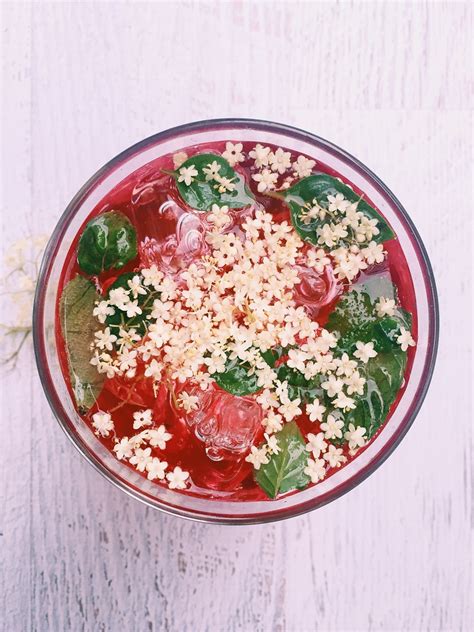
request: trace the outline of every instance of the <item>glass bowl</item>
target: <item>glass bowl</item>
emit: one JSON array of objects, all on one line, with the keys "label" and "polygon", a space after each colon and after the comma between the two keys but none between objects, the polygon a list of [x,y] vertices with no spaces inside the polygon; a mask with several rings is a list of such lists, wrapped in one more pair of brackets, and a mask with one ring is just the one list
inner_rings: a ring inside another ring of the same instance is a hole
[{"label": "glass bowl", "polygon": [[[147,138],[121,153],[102,168],[81,188],[63,213],[49,241],[41,267],[35,300],[33,326],[36,359],[41,381],[50,405],[61,426],[78,450],[99,472],[120,489],[149,506],[174,515],[206,522],[226,524],[247,524],[267,522],[295,516],[322,506],[350,490],[372,473],[392,452],[409,429],[425,397],[434,368],[438,336],[438,308],[434,278],[427,254],[416,229],[401,204],[383,183],[368,169],[352,156],[327,141],[299,129],[264,121],[241,119],[219,119],[193,123],[170,129]],[[398,236],[411,272],[417,305],[418,341],[408,382],[396,409],[382,430],[363,452],[342,469],[316,485],[274,501],[245,502],[204,499],[167,489],[149,481],[115,458],[99,441],[75,410],[59,364],[55,330],[55,308],[60,274],[70,246],[79,229],[92,210],[107,193],[133,172],[159,157],[199,143],[231,139],[279,145],[293,151],[309,155],[333,169],[362,190],[389,221]]]}]

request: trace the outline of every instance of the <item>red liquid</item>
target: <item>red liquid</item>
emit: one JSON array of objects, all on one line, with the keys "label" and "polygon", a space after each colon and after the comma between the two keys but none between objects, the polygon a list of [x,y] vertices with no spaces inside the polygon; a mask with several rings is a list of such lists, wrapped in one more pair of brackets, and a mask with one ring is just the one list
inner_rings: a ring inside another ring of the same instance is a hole
[{"label": "red liquid", "polygon": [[[245,454],[237,458],[233,454],[220,461],[213,461],[207,456],[204,443],[198,439],[170,402],[170,395],[164,385],[155,395],[151,378],[143,378],[143,368],[133,382],[124,378],[113,378],[106,381],[97,403],[84,418],[89,422],[97,409],[111,412],[117,437],[132,436],[138,432],[132,428],[133,413],[144,408],[152,408],[156,424],[164,423],[172,436],[164,451],[152,447],[152,454],[167,461],[170,469],[178,465],[190,473],[191,485],[183,493],[209,498],[241,501],[250,500],[268,500],[267,496],[253,481],[253,466],[244,460]],[[119,271],[109,271],[93,278],[99,291],[105,293],[110,284],[121,274],[128,271],[135,271],[156,263],[156,241],[166,244],[166,255],[159,266],[167,274],[174,275],[180,266],[186,269],[193,258],[193,254],[176,252],[176,212],[187,209],[178,192],[173,177],[162,174],[161,169],[174,170],[172,155],[167,155],[156,160],[130,175],[104,197],[85,221],[70,248],[62,273],[59,286],[59,297],[66,283],[78,274],[85,275],[78,267],[76,257],[78,240],[86,223],[93,217],[108,210],[118,210],[127,215],[136,229],[140,256]],[[388,256],[382,264],[368,268],[366,275],[387,268],[398,291],[401,305],[413,315],[412,335],[417,339],[417,326],[415,293],[407,262],[398,241],[394,239],[383,244]],[[319,278],[312,271],[312,278],[304,277],[298,290],[310,316],[323,326],[344,288],[326,273]],[[248,174],[246,178],[259,205],[273,215],[274,221],[286,221],[291,224],[289,210],[282,201],[258,193],[256,185],[249,174],[254,173],[253,160],[249,159],[235,167],[237,171]],[[56,334],[62,370],[68,382],[67,355],[56,309]],[[189,156],[207,151],[221,153],[225,150],[225,142],[210,143],[184,149]],[[296,420],[303,434],[319,432],[319,422],[310,422],[304,413]],[[413,361],[414,349],[409,347],[405,383],[407,382]],[[340,177],[334,170],[318,162],[316,166],[317,171]],[[114,445],[113,435],[99,440],[111,451]],[[402,388],[387,420],[377,432],[383,431],[403,392]],[[256,143],[244,143],[243,152],[247,155]],[[253,442],[258,444],[263,437],[263,425]],[[344,453],[348,464],[352,459],[346,446]],[[363,192],[345,179],[359,195]],[[329,468],[326,478],[338,470]],[[235,211],[235,215],[246,215],[245,211]],[[112,412],[124,400],[129,401]],[[163,209],[164,202],[168,202],[168,209]],[[364,199],[373,206],[372,202],[364,195]],[[154,481],[162,486],[166,483]]]}]

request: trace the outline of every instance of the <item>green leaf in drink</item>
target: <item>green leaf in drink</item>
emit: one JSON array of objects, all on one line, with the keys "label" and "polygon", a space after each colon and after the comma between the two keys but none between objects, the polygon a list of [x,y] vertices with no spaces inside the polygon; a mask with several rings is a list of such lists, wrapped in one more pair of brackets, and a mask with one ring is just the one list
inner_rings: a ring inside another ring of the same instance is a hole
[{"label": "green leaf in drink", "polygon": [[198,154],[188,159],[172,174],[175,179],[179,193],[188,206],[199,211],[209,211],[215,203],[220,206],[227,206],[231,208],[242,208],[253,203],[254,198],[243,176],[236,172],[223,157],[216,154],[208,153],[204,154]]},{"label": "green leaf in drink", "polygon": [[70,380],[77,406],[81,413],[87,412],[94,404],[102,388],[105,376],[98,373],[95,367],[90,364],[91,354],[91,345],[94,340],[94,333],[98,329],[96,320],[92,313],[96,302],[100,298],[93,283],[81,276],[76,276],[65,286],[60,299],[60,318],[62,334],[65,342],[68,362]]},{"label": "green leaf in drink", "polygon": [[279,450],[277,454],[270,455],[268,463],[261,466],[254,474],[255,480],[270,498],[274,498],[279,494],[283,494],[290,491],[307,487],[310,481],[308,475],[304,473],[309,455],[306,449],[304,437],[295,422],[285,423],[283,429],[275,434]]},{"label": "green leaf in drink", "polygon": [[130,221],[123,213],[116,211],[109,211],[101,214],[89,221],[81,235],[78,247],[77,260],[81,269],[88,274],[97,275],[107,270],[119,269],[137,256],[137,241],[135,228]]}]

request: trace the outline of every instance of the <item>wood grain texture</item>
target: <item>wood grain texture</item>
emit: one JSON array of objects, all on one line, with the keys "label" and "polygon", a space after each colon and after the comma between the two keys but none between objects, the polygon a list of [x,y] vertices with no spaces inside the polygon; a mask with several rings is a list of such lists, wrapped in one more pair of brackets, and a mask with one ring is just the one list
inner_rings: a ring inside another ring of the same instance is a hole
[{"label": "wood grain texture", "polygon": [[470,582],[471,365],[471,287],[465,274],[471,261],[470,209],[472,106],[472,13],[468,2],[148,2],[10,2],[2,3],[2,241],[51,230],[71,196],[98,167],[131,143],[172,125],[208,117],[243,116],[273,119],[302,127],[340,144],[372,168],[402,200],[419,229],[433,261],[440,295],[442,330],[438,363],[431,390],[413,428],[391,458],[363,484],[348,495],[310,515],[273,525],[241,528],[200,525],[162,515],[133,502],[96,474],[78,455],[57,426],[45,400],[28,349],[18,370],[1,378],[2,415],[0,627],[7,631],[245,631],[456,631],[472,629],[469,606]]}]

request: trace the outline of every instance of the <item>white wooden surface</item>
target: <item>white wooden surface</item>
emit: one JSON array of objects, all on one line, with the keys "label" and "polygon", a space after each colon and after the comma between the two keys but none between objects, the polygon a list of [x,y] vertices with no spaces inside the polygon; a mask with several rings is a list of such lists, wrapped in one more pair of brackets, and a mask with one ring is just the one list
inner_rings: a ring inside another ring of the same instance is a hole
[{"label": "white wooden surface", "polygon": [[442,327],[438,364],[431,389],[415,425],[392,457],[367,481],[344,498],[309,515],[275,525],[238,528],[199,525],[151,512],[112,487],[83,461],[57,426],[42,394],[29,348],[15,373],[2,375],[0,626],[6,631],[125,630],[217,631],[472,630],[469,609],[470,428],[472,413],[470,398],[471,288],[468,278],[471,251],[470,220],[472,104],[470,98],[472,39],[470,3],[314,2],[235,2],[229,3],[2,2],[3,84],[2,156],[2,241],[51,229],[71,197],[90,174],[119,151],[147,135],[176,124],[208,117],[241,116],[273,119],[306,128],[342,145],[372,168],[394,190],[414,218],[431,255],[439,287]]}]

